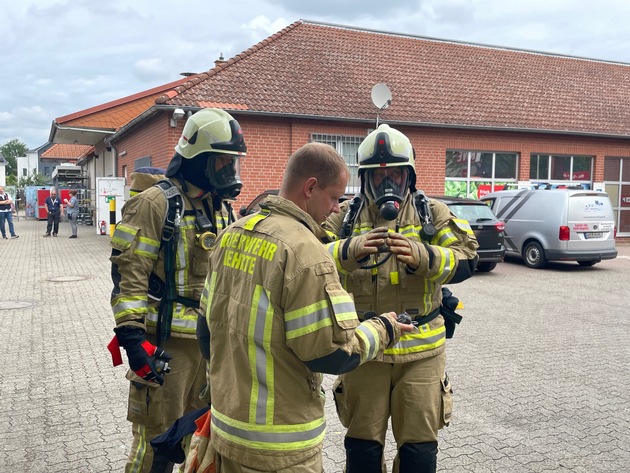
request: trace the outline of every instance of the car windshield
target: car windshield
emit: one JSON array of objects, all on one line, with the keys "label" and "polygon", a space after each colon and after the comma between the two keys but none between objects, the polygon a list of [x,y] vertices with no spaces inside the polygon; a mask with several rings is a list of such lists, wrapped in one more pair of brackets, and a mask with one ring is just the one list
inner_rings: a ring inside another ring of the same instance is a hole
[{"label": "car windshield", "polygon": [[496,219],[489,207],[484,204],[474,205],[454,204],[450,204],[449,207],[458,218],[466,219],[471,222],[491,221]]}]

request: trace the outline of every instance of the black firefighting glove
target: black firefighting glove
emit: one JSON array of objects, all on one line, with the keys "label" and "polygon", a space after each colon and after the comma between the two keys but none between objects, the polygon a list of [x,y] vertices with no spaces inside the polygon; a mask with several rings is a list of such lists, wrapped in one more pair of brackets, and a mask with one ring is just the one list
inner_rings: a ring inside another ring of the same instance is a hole
[{"label": "black firefighting glove", "polygon": [[154,346],[146,338],[145,331],[139,328],[127,326],[119,326],[114,329],[120,345],[125,349],[128,358],[130,369],[146,381],[153,382],[162,386],[164,382],[163,375],[171,370],[168,365],[171,358],[162,348]]}]

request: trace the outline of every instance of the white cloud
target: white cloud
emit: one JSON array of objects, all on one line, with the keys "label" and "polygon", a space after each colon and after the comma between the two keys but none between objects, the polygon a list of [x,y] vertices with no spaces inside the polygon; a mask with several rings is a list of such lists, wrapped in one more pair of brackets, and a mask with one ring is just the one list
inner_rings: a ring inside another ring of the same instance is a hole
[{"label": "white cloud", "polygon": [[532,0],[525,2],[494,0],[370,0],[299,2],[292,0],[245,0],[218,4],[204,0],[177,2],[166,0],[111,0],[106,2],[90,0],[14,0],[0,3],[0,61],[4,66],[0,79],[0,143],[19,136],[29,147],[39,146],[47,140],[53,119],[151,88],[178,79],[180,72],[201,72],[210,69],[221,53],[228,59],[300,19],[305,19],[408,34],[630,62],[630,38],[626,31],[630,16],[630,2],[623,0]]},{"label": "white cloud", "polygon": [[134,64],[134,73],[140,78],[144,80],[151,80],[157,77],[163,77],[165,68],[163,60],[159,58],[152,58],[150,59],[142,59],[138,61]]},{"label": "white cloud", "polygon": [[264,15],[258,15],[250,21],[242,24],[242,27],[256,34],[264,33],[266,35],[271,35],[279,31],[287,26],[292,22],[282,17],[272,20]]},{"label": "white cloud", "polygon": [[[38,105],[34,105],[29,107],[18,107],[12,110],[0,112],[0,143],[5,143],[11,139],[16,138],[27,144],[27,147],[32,148],[43,144],[47,141],[49,129],[52,122],[49,111]],[[29,138],[33,138],[34,142],[28,142]]]}]

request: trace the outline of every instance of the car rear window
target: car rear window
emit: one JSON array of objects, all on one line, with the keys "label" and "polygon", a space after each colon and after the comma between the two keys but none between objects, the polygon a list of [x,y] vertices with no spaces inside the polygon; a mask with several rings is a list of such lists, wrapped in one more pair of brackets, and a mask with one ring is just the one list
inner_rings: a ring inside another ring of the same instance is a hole
[{"label": "car rear window", "polygon": [[612,210],[610,201],[608,196],[596,195],[574,195],[570,197],[569,214],[568,216],[569,220],[612,220]]},{"label": "car rear window", "polygon": [[491,221],[496,219],[490,208],[484,204],[475,205],[453,204],[449,204],[449,207],[458,218],[466,219],[470,222],[487,221]]}]

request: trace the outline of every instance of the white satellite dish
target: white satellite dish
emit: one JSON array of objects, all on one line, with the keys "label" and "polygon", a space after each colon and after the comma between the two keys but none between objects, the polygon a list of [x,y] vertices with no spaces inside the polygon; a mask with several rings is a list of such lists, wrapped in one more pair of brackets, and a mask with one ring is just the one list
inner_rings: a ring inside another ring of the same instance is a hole
[{"label": "white satellite dish", "polygon": [[372,102],[376,107],[379,111],[386,108],[390,105],[392,101],[392,97],[391,92],[389,88],[386,84],[382,83],[378,83],[373,86],[371,93]]},{"label": "white satellite dish", "polygon": [[377,112],[376,126],[378,129],[379,123],[379,116],[381,111],[385,109],[390,105],[392,101],[392,97],[391,92],[389,88],[386,84],[382,83],[378,83],[373,86],[371,93],[372,102],[376,107],[378,111]]}]

